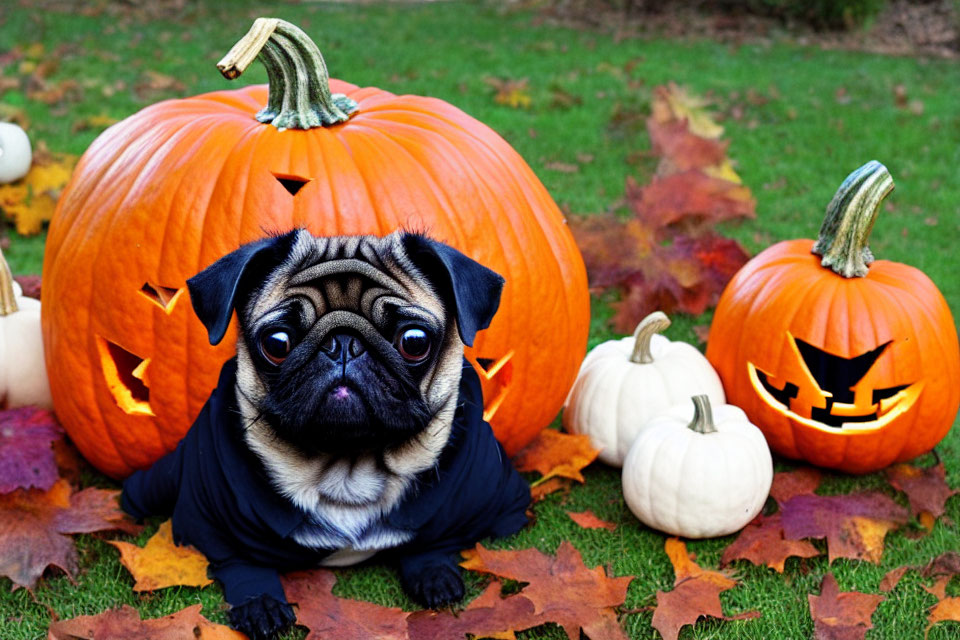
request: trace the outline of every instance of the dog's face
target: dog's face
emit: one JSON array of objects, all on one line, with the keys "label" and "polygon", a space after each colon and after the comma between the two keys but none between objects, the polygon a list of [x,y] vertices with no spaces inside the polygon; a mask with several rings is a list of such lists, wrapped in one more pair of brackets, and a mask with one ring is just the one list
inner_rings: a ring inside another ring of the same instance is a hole
[{"label": "dog's face", "polygon": [[[503,278],[449,247],[418,234],[394,233],[382,238],[371,236],[317,238],[302,230],[240,247],[188,281],[195,311],[208,328],[212,344],[221,341],[235,307],[239,318],[238,361],[238,399],[251,431],[247,438],[262,455],[291,458],[290,464],[312,460],[349,460],[351,467],[361,464],[383,465],[396,473],[417,472],[431,465],[446,442],[457,399],[464,343],[471,344],[476,332],[488,325],[498,305]],[[345,502],[362,501],[363,496],[344,496]],[[350,492],[364,492],[354,484]]]}]

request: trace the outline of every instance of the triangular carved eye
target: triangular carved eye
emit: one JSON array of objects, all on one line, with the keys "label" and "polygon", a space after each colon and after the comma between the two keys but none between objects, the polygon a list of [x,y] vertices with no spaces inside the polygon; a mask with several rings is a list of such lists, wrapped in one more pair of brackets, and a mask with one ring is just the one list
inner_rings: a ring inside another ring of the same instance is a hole
[{"label": "triangular carved eye", "polygon": [[273,173],[274,176],[280,183],[292,196],[296,196],[297,194],[311,179],[303,177],[286,174],[281,174]]},{"label": "triangular carved eye", "polygon": [[173,306],[180,294],[182,290],[146,282],[141,288],[140,293],[162,308],[169,314],[172,310]]}]

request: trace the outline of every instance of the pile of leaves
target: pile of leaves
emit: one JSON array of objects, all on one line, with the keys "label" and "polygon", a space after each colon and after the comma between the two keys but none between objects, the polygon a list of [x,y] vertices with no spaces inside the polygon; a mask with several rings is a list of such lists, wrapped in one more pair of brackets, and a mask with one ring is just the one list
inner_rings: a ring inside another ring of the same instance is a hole
[{"label": "pile of leaves", "polygon": [[673,84],[655,88],[647,127],[652,143],[652,152],[660,161],[650,182],[642,186],[628,178],[625,197],[631,213],[626,221],[611,213],[574,219],[571,226],[585,261],[591,286],[598,290],[614,289],[619,294],[614,321],[616,330],[629,334],[643,317],[656,310],[700,314],[716,303],[726,283],[749,258],[737,241],[722,236],[713,228],[717,222],[755,217],[755,200],[736,174],[727,155],[727,143],[720,140],[724,130],[711,119],[702,101]]}]

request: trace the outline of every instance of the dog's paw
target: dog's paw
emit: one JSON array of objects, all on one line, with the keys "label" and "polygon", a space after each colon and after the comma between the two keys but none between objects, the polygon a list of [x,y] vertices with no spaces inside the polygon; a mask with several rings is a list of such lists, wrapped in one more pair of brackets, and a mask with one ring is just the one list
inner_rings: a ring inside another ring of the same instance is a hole
[{"label": "dog's paw", "polygon": [[265,594],[247,600],[242,604],[231,608],[228,614],[232,626],[237,630],[245,634],[252,640],[273,640],[293,623],[296,617],[290,604],[279,601],[269,595]]},{"label": "dog's paw", "polygon": [[446,563],[429,564],[423,567],[413,575],[407,575],[405,581],[408,592],[415,601],[428,608],[435,609],[461,600],[465,594],[465,587],[458,568]]}]

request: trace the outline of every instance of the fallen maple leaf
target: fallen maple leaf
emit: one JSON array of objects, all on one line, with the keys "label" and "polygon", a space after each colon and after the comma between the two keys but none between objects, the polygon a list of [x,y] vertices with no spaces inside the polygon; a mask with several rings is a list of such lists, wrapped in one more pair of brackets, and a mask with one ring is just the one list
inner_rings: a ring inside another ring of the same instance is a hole
[{"label": "fallen maple leaf", "polygon": [[514,594],[504,598],[500,597],[501,584],[493,581],[482,594],[472,602],[461,612],[425,610],[411,613],[407,619],[409,640],[428,640],[465,638],[469,635],[476,638],[495,638],[501,640],[516,640],[515,632],[535,627],[545,623],[541,615],[537,614],[534,604],[522,594]]},{"label": "fallen maple leaf", "polygon": [[574,479],[582,483],[586,481],[580,471],[596,459],[599,452],[590,445],[590,436],[568,434],[552,429],[543,429],[535,439],[515,456],[513,461],[517,469],[522,472],[537,471],[543,475],[534,485],[540,484],[553,477],[559,476]]},{"label": "fallen maple leaf", "polygon": [[780,513],[769,516],[760,516],[746,526],[734,542],[725,549],[721,559],[721,565],[725,566],[738,559],[746,560],[756,565],[764,565],[780,573],[784,572],[786,559],[790,557],[811,558],[821,554],[816,547],[806,540],[790,540],[785,538]]},{"label": "fallen maple leaf", "polygon": [[759,612],[747,612],[730,617],[723,615],[719,594],[735,587],[738,583],[733,577],[724,572],[703,569],[695,563],[685,544],[677,538],[668,538],[665,543],[665,551],[673,566],[675,574],[674,589],[668,592],[658,590],[656,594],[657,604],[651,624],[665,640],[677,640],[681,627],[694,624],[701,616],[709,616],[726,620],[738,620],[759,617]]},{"label": "fallen maple leaf", "polygon": [[902,578],[904,574],[913,567],[903,566],[890,571],[884,576],[879,585],[879,589],[884,592],[889,592],[894,589]]},{"label": "fallen maple leaf", "polygon": [[318,640],[322,638],[333,638],[355,640],[407,640],[407,613],[398,608],[386,607],[372,603],[336,597],[331,593],[336,581],[336,575],[328,570],[319,569],[292,573],[280,577],[287,600],[296,606],[297,624],[307,627],[310,631],[305,640]]},{"label": "fallen maple leaf", "polygon": [[529,78],[524,78],[516,80],[512,79],[504,79],[492,77],[486,77],[485,82],[496,90],[494,100],[496,103],[514,108],[529,108],[533,102],[529,92]]},{"label": "fallen maple leaf", "polygon": [[945,469],[942,462],[930,467],[920,468],[906,464],[899,464],[889,468],[886,472],[888,480],[893,487],[907,494],[912,513],[928,531],[932,530],[935,520],[944,514],[946,501],[958,492],[950,489],[946,482]]},{"label": "fallen maple leaf", "polygon": [[222,625],[212,623],[200,614],[202,605],[196,604],[171,615],[154,619],[141,620],[139,612],[128,604],[93,616],[81,616],[67,620],[53,622],[49,627],[48,640],[182,640],[189,638],[200,640],[246,640],[247,636]]},{"label": "fallen maple leaf", "polygon": [[616,530],[617,524],[599,519],[592,511],[588,510],[583,512],[573,512],[567,511],[566,514],[577,524],[582,528],[593,529],[605,529],[611,531]]},{"label": "fallen maple leaf", "polygon": [[948,598],[942,598],[937,604],[932,607],[928,616],[928,624],[925,635],[929,633],[930,628],[939,622],[948,621],[960,622],[960,597],[950,597]]},{"label": "fallen maple leaf", "polygon": [[120,541],[107,541],[120,551],[122,564],[127,568],[136,580],[133,590],[137,592],[151,591],[172,586],[186,586],[205,587],[213,582],[207,575],[208,562],[205,556],[191,546],[181,546],[174,544],[171,521],[168,520],[161,524],[157,531],[142,548],[134,544]]},{"label": "fallen maple leaf", "polygon": [[690,93],[687,89],[671,82],[666,85],[655,87],[653,92],[651,120],[660,123],[667,123],[675,121],[686,121],[692,134],[706,139],[715,140],[720,138],[724,131],[723,127],[716,123],[713,117],[706,109],[710,102],[703,98]]},{"label": "fallen maple leaf", "polygon": [[804,494],[791,497],[782,507],[782,521],[786,538],[796,540],[804,538],[827,538],[829,563],[839,557],[865,560],[879,564],[882,555],[885,535],[890,531],[906,523],[908,519],[908,511],[878,491],[846,495],[828,496]]},{"label": "fallen maple leaf", "polygon": [[862,640],[867,632],[872,626],[871,618],[879,603],[884,600],[884,596],[852,592],[840,592],[837,582],[832,574],[828,574],[823,578],[820,596],[809,594],[808,598],[811,616],[814,622],[814,640]]},{"label": "fallen maple leaf", "polygon": [[531,488],[531,497],[533,502],[538,502],[544,499],[548,495],[558,491],[566,495],[570,494],[572,482],[570,478],[553,477],[549,479],[538,483]]},{"label": "fallen maple leaf", "polygon": [[57,566],[69,575],[76,569],[77,553],[69,534],[114,530],[135,533],[140,529],[119,508],[117,501],[120,492],[91,488],[74,493],[66,480],[60,479],[46,492],[36,489],[20,489],[0,497],[0,574],[9,577],[16,587],[32,588],[48,566]]},{"label": "fallen maple leaf", "polygon": [[812,495],[819,486],[821,479],[821,473],[816,469],[809,467],[804,467],[790,472],[778,472],[774,474],[770,494],[781,507],[793,497],[799,495]]},{"label": "fallen maple leaf", "polygon": [[[63,431],[50,411],[34,407],[22,407],[0,412],[0,494],[5,494],[20,488],[28,489],[32,487],[44,490],[50,489],[59,477],[54,450],[51,445],[62,438]],[[0,396],[0,406],[4,406],[4,398]]]},{"label": "fallen maple leaf", "polygon": [[559,545],[555,558],[533,549],[515,551],[491,551],[479,544],[473,549],[462,552],[466,559],[461,565],[466,569],[490,574],[528,584],[519,593],[532,602],[543,623],[554,622],[562,627],[570,640],[579,640],[581,630],[590,638],[627,638],[619,624],[614,608],[623,604],[632,576],[609,578],[601,567],[587,569],[578,550],[566,540]]}]

